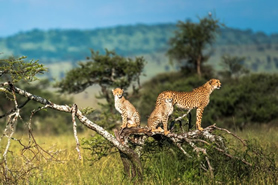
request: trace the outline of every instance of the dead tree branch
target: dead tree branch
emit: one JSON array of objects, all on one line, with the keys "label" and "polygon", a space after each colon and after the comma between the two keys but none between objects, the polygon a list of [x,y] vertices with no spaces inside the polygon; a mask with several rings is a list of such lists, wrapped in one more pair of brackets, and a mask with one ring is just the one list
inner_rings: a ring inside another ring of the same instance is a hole
[{"label": "dead tree branch", "polygon": [[[120,152],[123,155],[129,160],[133,170],[132,174],[128,173],[131,171],[126,171],[132,178],[136,176],[138,176],[140,181],[141,179],[142,181],[143,168],[140,160],[138,154],[128,147],[126,146],[118,140],[111,134],[102,127],[96,124],[91,121],[85,116],[82,113],[77,107],[75,111],[75,116],[77,117],[80,122],[88,128],[95,131],[106,139],[116,147]],[[73,110],[71,106],[65,105],[60,105],[53,103],[50,101],[42,97],[34,95],[30,93],[15,86],[11,86],[11,84],[6,82],[1,84],[1,86],[4,86],[5,90],[6,90],[10,91],[34,101],[44,105],[44,108],[48,108],[63,112],[71,113],[72,115]]]},{"label": "dead tree branch", "polygon": [[[14,134],[17,121],[20,116],[19,111],[20,113],[20,109],[19,108],[15,108],[17,109],[12,113],[9,115],[7,125],[5,131],[4,129],[3,137],[4,135],[9,138],[8,139],[8,140],[5,151],[4,150],[3,156],[5,167],[5,175],[6,177],[9,171],[7,160],[7,153],[9,149],[11,140],[13,135]],[[13,88],[12,91],[15,107],[18,107],[18,103],[17,102],[15,92]]]},{"label": "dead tree branch", "polygon": [[19,108],[20,109],[24,107],[30,100],[28,98],[26,101],[17,107],[4,114],[0,116],[0,119],[4,117],[6,117],[11,114],[12,114]]},{"label": "dead tree branch", "polygon": [[186,152],[186,150],[182,147],[187,145],[192,147],[192,151],[194,151],[198,156],[203,155],[205,160],[201,165],[201,168],[208,172],[209,172],[211,178],[214,178],[213,168],[209,159],[210,157],[206,150],[205,146],[210,146],[215,150],[221,153],[225,156],[232,159],[236,159],[249,166],[253,165],[244,159],[236,157],[229,153],[227,148],[224,142],[225,139],[221,136],[214,134],[214,131],[219,130],[231,135],[238,140],[246,147],[246,144],[243,139],[242,139],[233,133],[225,129],[220,128],[214,125],[212,125],[203,129],[203,131],[195,130],[185,133],[177,134],[179,133],[170,133],[166,136],[161,133],[153,133],[147,128],[125,128],[120,136],[117,138],[126,145],[130,142],[137,142],[133,140],[132,141],[131,137],[136,135],[137,136],[144,136],[151,137],[155,135],[160,134],[162,138],[167,138],[175,144],[179,150],[181,150],[183,154],[189,158],[193,157]]},{"label": "dead tree branch", "polygon": [[[132,178],[138,176],[140,181],[142,180],[143,174],[143,168],[140,160],[140,156],[146,139],[148,137],[152,137],[155,135],[161,135],[161,138],[165,138],[172,142],[185,155],[189,158],[192,158],[184,148],[186,145],[191,147],[193,152],[195,152],[197,156],[203,156],[205,161],[201,163],[201,168],[208,172],[212,178],[214,176],[212,163],[210,161],[210,157],[205,146],[209,146],[213,149],[232,159],[236,159],[249,166],[253,166],[245,160],[232,155],[228,150],[225,144],[223,137],[214,133],[215,129],[231,135],[238,140],[246,147],[246,143],[242,139],[229,131],[212,125],[206,128],[202,131],[196,130],[180,134],[176,133],[170,133],[165,136],[164,134],[151,132],[149,128],[126,128],[119,134],[118,130],[114,130],[115,136],[111,134],[102,127],[89,120],[78,108],[76,104],[71,107],[67,105],[58,105],[44,98],[32,94],[14,86],[9,83],[3,83],[2,85],[7,91],[12,92],[14,96],[17,94],[26,97],[28,101],[31,100],[35,101],[45,106],[35,111],[33,111],[28,125],[30,136],[35,144],[35,147],[37,147],[38,151],[43,150],[45,152],[42,148],[39,149],[39,145],[37,144],[31,131],[31,120],[34,113],[42,109],[48,108],[64,112],[70,113],[72,117],[74,135],[76,142],[76,149],[81,160],[81,155],[79,147],[80,146],[77,134],[75,116],[84,125],[88,128],[95,131],[110,142],[114,146],[118,149],[123,163],[125,172]],[[10,114],[8,125],[13,125],[16,121],[19,115],[19,106],[17,105],[16,98],[14,97],[16,108],[17,106],[16,112]],[[190,111],[187,112],[187,113],[177,119],[181,119],[187,115]],[[29,140],[29,145],[23,148],[27,149],[31,147]],[[7,137],[11,138],[14,131],[12,128],[12,133]],[[134,145],[135,149],[130,148],[130,144]],[[34,151],[34,159],[37,153]],[[8,149],[7,148],[4,154],[6,155]]]},{"label": "dead tree branch", "polygon": [[77,105],[75,103],[72,107],[72,113],[73,129],[74,135],[76,142],[76,149],[78,153],[78,157],[80,161],[82,159],[81,154],[79,147],[80,145],[79,140],[77,134],[77,125],[75,119],[75,117],[77,109]]}]

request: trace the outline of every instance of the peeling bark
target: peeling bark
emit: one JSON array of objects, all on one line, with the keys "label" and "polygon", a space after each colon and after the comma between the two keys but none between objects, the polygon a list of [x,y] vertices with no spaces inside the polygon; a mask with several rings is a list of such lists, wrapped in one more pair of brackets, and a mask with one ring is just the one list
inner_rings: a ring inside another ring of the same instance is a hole
[{"label": "peeling bark", "polygon": [[80,145],[79,140],[77,134],[77,128],[76,130],[77,125],[75,119],[75,117],[77,109],[77,105],[75,103],[72,107],[72,113],[73,129],[74,135],[76,142],[76,149],[78,153],[78,159],[80,160],[82,159],[79,147]]},{"label": "peeling bark", "polygon": [[[126,175],[133,178],[138,177],[138,180],[141,181],[143,180],[143,168],[141,162],[141,161],[138,154],[131,149],[130,150],[130,154],[132,155],[128,155],[120,150],[119,151],[122,162],[124,167],[124,171]],[[118,130],[114,130],[115,135],[118,141],[119,140],[120,142],[124,142],[120,135]]]}]

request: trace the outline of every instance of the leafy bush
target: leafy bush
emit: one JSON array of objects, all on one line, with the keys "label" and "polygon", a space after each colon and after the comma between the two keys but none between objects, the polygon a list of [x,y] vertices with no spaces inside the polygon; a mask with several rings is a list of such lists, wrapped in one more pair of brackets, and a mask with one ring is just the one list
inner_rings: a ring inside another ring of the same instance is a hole
[{"label": "leafy bush", "polygon": [[[207,145],[201,146],[206,148],[207,156],[202,153],[196,154],[189,145],[183,145],[184,150],[192,157],[188,157],[173,144],[171,140],[157,135],[157,137],[149,137],[145,143],[140,159],[141,159],[144,170],[144,182],[150,184],[203,184],[212,184],[216,183],[227,184],[259,184],[264,183],[269,184],[273,184],[277,183],[278,179],[276,176],[278,169],[276,165],[276,159],[274,153],[268,149],[267,150],[262,147],[262,143],[255,139],[246,140],[246,146],[239,145],[237,141],[232,139],[226,135],[220,136],[224,138],[223,143],[227,147],[226,152],[230,157],[214,149],[213,146]],[[103,157],[106,157],[117,151],[108,141],[97,135],[96,135],[90,139],[83,139],[83,148],[91,151],[92,158],[88,159],[94,163],[98,161]],[[213,170],[213,178],[209,171],[203,170],[208,167],[205,157],[208,157]]]},{"label": "leafy bush", "polygon": [[229,81],[223,81],[221,89],[217,93],[217,95],[211,95],[211,101],[209,105],[209,109],[205,111],[206,116],[204,116],[205,120],[214,120],[214,122],[222,122],[225,126],[232,127],[230,126],[242,127],[247,124],[264,123],[268,123],[278,118],[278,99],[277,97],[278,75],[272,74],[254,74],[245,76],[237,80],[230,79]]}]

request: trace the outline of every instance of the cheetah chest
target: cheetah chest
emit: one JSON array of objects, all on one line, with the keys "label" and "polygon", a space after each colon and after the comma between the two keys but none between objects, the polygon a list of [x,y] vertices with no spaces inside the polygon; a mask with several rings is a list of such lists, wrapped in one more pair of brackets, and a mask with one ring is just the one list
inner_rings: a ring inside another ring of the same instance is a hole
[{"label": "cheetah chest", "polygon": [[114,100],[115,104],[114,102],[115,108],[121,115],[123,112],[123,108],[124,110],[123,104],[124,100],[123,102],[123,98],[119,98],[118,96],[115,96],[115,100],[114,98],[115,102]]},{"label": "cheetah chest", "polygon": [[120,101],[115,101],[115,107],[117,111],[121,114],[123,113],[123,106]]},{"label": "cheetah chest", "polygon": [[167,105],[168,112],[168,116],[170,116],[173,112],[174,109],[172,104],[168,104],[170,105]]}]

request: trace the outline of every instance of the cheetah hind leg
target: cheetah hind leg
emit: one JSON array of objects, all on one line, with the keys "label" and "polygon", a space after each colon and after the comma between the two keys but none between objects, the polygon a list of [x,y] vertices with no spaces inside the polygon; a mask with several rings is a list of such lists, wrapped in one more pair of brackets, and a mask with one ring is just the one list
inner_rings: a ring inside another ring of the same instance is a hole
[{"label": "cheetah hind leg", "polygon": [[121,127],[120,130],[119,134],[120,136],[125,128]]},{"label": "cheetah hind leg", "polygon": [[168,119],[165,119],[167,120],[163,122],[164,135],[168,135],[170,132],[167,127],[167,125]]},{"label": "cheetah hind leg", "polygon": [[128,120],[127,128],[130,128],[137,127],[137,126],[136,122],[132,120]]},{"label": "cheetah hind leg", "polygon": [[[173,130],[174,132],[175,127],[177,127],[176,121],[174,120],[172,121],[171,121],[169,130],[172,132]],[[180,120],[177,121],[178,123],[179,130],[182,130],[183,134],[184,132],[182,125],[182,121]]]},{"label": "cheetah hind leg", "polygon": [[175,125],[175,121],[171,121],[169,130],[173,131],[171,130],[173,130]]},{"label": "cheetah hind leg", "polygon": [[164,131],[164,135],[168,135],[170,132],[171,131],[165,130]]},{"label": "cheetah hind leg", "polygon": [[203,129],[201,126],[202,116],[204,109],[203,107],[199,107],[201,108],[197,108],[196,113],[196,129],[200,130],[201,132]]},{"label": "cheetah hind leg", "polygon": [[188,131],[193,128],[193,126],[191,120],[192,120],[191,117],[191,112],[189,112],[188,117]]},{"label": "cheetah hind leg", "polygon": [[151,132],[164,132],[164,130],[160,127],[156,128],[158,129],[152,128]]}]

